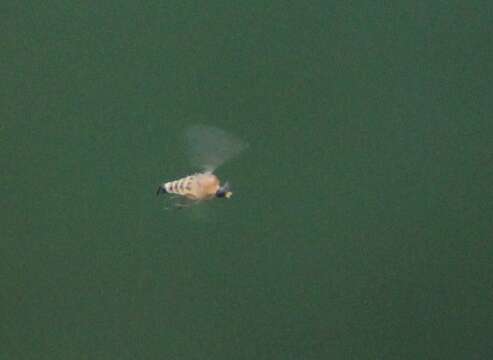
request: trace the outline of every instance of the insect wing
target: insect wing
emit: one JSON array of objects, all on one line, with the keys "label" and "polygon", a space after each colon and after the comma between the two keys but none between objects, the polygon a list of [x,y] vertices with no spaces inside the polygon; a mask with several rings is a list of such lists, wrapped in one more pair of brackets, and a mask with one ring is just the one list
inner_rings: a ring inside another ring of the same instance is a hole
[{"label": "insect wing", "polygon": [[247,143],[232,135],[220,129],[209,126],[197,125],[189,128],[186,132],[186,137],[190,160],[193,166],[199,169],[209,172],[213,172],[225,162],[236,156],[242,151],[248,147]]}]

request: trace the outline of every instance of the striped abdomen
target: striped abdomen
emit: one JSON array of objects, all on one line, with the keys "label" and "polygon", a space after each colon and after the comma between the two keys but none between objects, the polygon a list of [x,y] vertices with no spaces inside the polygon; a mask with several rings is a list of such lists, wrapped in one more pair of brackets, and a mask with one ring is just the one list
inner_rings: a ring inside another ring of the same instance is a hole
[{"label": "striped abdomen", "polygon": [[191,175],[177,180],[168,182],[163,185],[164,190],[168,193],[172,193],[186,196],[187,195],[192,191],[192,187],[194,180],[195,182],[196,177],[195,175]]}]

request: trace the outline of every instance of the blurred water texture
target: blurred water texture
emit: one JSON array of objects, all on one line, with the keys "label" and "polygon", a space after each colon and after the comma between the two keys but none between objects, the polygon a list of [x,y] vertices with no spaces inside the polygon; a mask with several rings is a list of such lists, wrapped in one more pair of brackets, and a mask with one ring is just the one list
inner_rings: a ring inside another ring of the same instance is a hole
[{"label": "blurred water texture", "polygon": [[[243,3],[175,1],[140,3],[125,1],[96,4],[60,1],[50,4],[17,3],[6,7],[3,46],[1,126],[1,259],[2,359],[107,359],[112,358],[221,359],[419,359],[423,358],[484,359],[491,355],[492,213],[491,126],[491,59],[491,3],[344,3],[326,2],[303,4],[251,2]],[[184,129],[195,123],[213,125],[239,135],[251,144],[247,152],[220,168],[217,175],[232,182],[236,195],[229,201],[213,202],[204,210],[169,212],[155,195],[156,184],[192,173],[183,139]]]}]

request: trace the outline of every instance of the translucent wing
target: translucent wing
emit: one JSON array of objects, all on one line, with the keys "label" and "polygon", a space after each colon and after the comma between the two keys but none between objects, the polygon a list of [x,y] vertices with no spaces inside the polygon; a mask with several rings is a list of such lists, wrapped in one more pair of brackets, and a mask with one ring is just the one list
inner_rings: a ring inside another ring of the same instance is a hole
[{"label": "translucent wing", "polygon": [[202,170],[212,172],[228,160],[236,156],[242,151],[248,147],[248,144],[234,136],[220,129],[210,126],[196,125],[187,129],[186,134],[186,138],[188,145],[189,154],[192,165]]}]

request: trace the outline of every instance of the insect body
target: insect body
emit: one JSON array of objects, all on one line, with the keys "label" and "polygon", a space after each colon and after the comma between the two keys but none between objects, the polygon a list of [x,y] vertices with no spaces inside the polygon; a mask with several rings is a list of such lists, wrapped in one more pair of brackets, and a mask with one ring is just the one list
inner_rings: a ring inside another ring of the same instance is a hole
[{"label": "insect body", "polygon": [[164,183],[158,187],[157,194],[164,193],[177,194],[185,197],[191,200],[208,200],[217,197],[223,197],[230,198],[232,194],[227,183],[223,186],[221,186],[218,177],[210,172],[199,173],[182,178],[177,180]]},{"label": "insect body", "polygon": [[193,165],[201,169],[201,172],[172,181],[162,183],[157,189],[156,194],[175,194],[182,198],[196,202],[216,198],[230,198],[232,193],[227,182],[222,186],[219,179],[213,172],[226,161],[230,159],[238,154],[247,147],[247,144],[222,130],[213,127],[200,125],[189,128],[186,133],[189,151],[189,156]]}]

